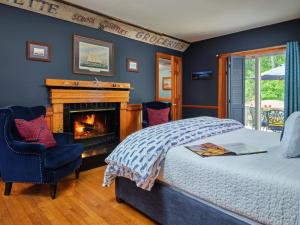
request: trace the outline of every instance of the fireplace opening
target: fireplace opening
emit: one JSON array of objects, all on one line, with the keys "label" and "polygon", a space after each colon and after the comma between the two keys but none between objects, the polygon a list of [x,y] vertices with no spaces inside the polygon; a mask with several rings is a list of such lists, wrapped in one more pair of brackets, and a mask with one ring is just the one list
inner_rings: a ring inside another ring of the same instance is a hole
[{"label": "fireplace opening", "polygon": [[93,110],[91,113],[90,111],[78,112],[79,111],[73,112],[71,110],[71,117],[73,117],[73,127],[74,139],[77,140],[87,139],[97,137],[99,137],[111,134],[114,132],[114,118],[113,114],[115,109],[100,109],[98,110]]},{"label": "fireplace opening", "polygon": [[99,154],[106,149],[103,146],[117,143],[119,138],[119,115],[116,108],[101,108],[97,109],[89,109],[69,110],[69,130],[74,133],[74,138],[75,142],[83,144],[85,152],[84,156],[92,153],[95,154]]},{"label": "fireplace opening", "polygon": [[72,132],[74,135],[74,142],[83,144],[84,151],[82,155],[83,159],[82,168],[84,170],[93,168],[104,165],[104,159],[109,155],[119,142],[120,118],[120,103],[80,103],[76,104],[64,104],[64,132]]}]

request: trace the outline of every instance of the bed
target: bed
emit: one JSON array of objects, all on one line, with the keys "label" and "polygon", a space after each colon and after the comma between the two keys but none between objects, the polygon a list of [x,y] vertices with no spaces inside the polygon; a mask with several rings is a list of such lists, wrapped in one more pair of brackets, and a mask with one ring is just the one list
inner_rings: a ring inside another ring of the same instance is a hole
[{"label": "bed", "polygon": [[137,183],[121,176],[116,179],[116,196],[119,201],[124,201],[141,211],[160,224],[167,225],[183,225],[261,224],[271,224],[280,225],[299,224],[300,180],[299,173],[300,169],[299,158],[287,159],[282,156],[282,152],[279,146],[280,134],[276,133],[256,131],[241,128],[188,142],[189,145],[211,142],[218,144],[223,144],[235,142],[241,142],[264,149],[268,149],[268,153],[243,156],[230,156],[203,158],[188,150],[182,144],[169,148],[164,158],[159,174],[150,192],[137,187]]}]

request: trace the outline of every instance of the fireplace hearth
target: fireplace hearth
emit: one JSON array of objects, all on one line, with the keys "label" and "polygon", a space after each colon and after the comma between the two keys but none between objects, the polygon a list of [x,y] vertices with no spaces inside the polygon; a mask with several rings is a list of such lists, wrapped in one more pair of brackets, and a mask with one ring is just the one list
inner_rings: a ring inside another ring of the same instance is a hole
[{"label": "fireplace hearth", "polygon": [[64,104],[64,131],[74,133],[74,141],[83,145],[84,149],[82,170],[89,169],[104,165],[104,160],[119,142],[120,114],[120,107],[118,103],[78,103],[76,104]]}]

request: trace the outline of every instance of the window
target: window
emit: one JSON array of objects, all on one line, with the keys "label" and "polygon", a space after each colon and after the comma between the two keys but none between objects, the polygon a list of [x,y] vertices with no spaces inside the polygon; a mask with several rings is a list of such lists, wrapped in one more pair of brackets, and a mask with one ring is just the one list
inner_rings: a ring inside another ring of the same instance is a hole
[{"label": "window", "polygon": [[223,118],[231,118],[244,123],[247,128],[268,131],[281,131],[283,126],[284,108],[284,89],[285,57],[286,45],[281,45],[272,47],[251,50],[217,55],[219,64],[218,101],[218,117]]},{"label": "window", "polygon": [[245,97],[244,120],[245,126],[248,128],[267,131],[281,131],[284,123],[284,86],[285,64],[285,52],[279,52],[277,53],[271,53],[264,55],[251,55],[246,57],[245,60],[244,99]]}]

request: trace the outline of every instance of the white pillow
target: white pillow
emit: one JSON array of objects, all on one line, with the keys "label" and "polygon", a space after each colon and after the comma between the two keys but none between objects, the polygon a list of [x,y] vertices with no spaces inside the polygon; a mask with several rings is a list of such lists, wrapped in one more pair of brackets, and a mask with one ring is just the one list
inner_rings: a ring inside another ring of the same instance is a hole
[{"label": "white pillow", "polygon": [[289,158],[296,157],[300,155],[300,111],[291,114],[288,118],[285,123],[284,131],[281,143],[281,147],[284,151],[284,153],[285,157]]}]

